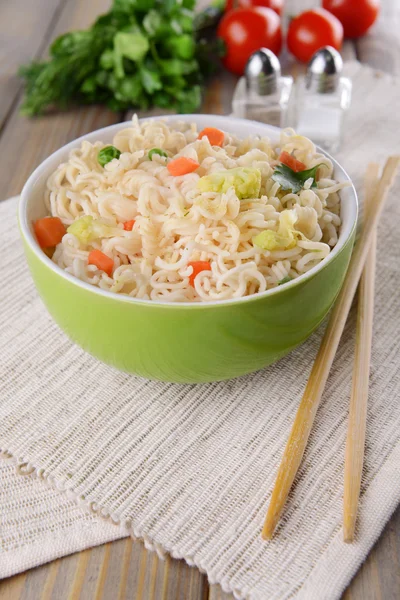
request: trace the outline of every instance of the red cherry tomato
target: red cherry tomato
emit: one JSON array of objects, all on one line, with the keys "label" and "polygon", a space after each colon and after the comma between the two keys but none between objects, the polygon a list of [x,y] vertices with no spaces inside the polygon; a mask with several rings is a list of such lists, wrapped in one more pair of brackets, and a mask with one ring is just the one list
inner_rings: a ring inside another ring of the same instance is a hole
[{"label": "red cherry tomato", "polygon": [[357,3],[353,0],[323,0],[323,7],[337,17],[343,26],[345,38],[355,38],[364,35],[376,20],[380,9],[380,0],[357,0]]},{"label": "red cherry tomato", "polygon": [[257,6],[261,6],[265,7],[270,8],[276,12],[280,17],[283,10],[283,0],[227,0],[225,7],[225,13],[235,8],[248,8]]},{"label": "red cherry tomato", "polygon": [[306,11],[293,19],[290,24],[287,37],[287,43],[289,51],[299,60],[304,62],[308,62],[316,51],[322,47],[328,45],[333,47],[337,50],[341,49],[343,38],[343,28],[339,20],[332,14],[321,8]]},{"label": "red cherry tomato", "polygon": [[255,7],[246,9],[242,8],[232,10],[224,15],[219,24],[217,32],[218,37],[222,38],[226,45],[226,54],[223,60],[225,67],[232,72],[239,75],[243,74],[246,63],[251,54],[260,48],[265,47],[271,50],[277,55],[281,52],[282,42],[281,22],[279,16],[271,9],[263,7]]}]

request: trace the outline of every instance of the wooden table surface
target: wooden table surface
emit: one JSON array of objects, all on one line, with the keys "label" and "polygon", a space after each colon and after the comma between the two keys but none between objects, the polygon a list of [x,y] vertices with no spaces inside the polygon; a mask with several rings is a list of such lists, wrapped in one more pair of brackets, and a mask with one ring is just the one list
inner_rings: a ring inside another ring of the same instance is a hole
[{"label": "wooden table surface", "polygon": [[[0,0],[0,179],[1,183],[0,200],[19,193],[27,177],[38,164],[51,153],[69,141],[85,133],[128,118],[126,114],[116,113],[97,106],[71,110],[67,112],[30,120],[20,116],[19,111],[22,95],[21,81],[14,75],[19,64],[46,55],[46,49],[54,37],[73,28],[83,28],[90,24],[98,14],[108,9],[111,0]],[[141,542],[127,538],[63,558],[0,582],[0,600],[90,599],[185,600],[228,600],[231,596],[223,593],[218,586],[208,584],[206,576],[184,562],[168,558],[163,562],[153,553],[146,551]],[[400,596],[400,508],[388,524],[374,548],[343,596],[344,600],[398,600]],[[368,36],[354,43],[346,42],[342,52],[345,59],[355,59],[400,76],[400,0],[382,0],[382,13],[379,21]],[[202,107],[202,113],[229,114],[235,78],[226,73],[211,81],[206,91]],[[294,14],[301,8],[316,5],[317,1],[287,0],[288,14]],[[283,56],[284,71],[295,73],[302,69],[291,58]]]}]

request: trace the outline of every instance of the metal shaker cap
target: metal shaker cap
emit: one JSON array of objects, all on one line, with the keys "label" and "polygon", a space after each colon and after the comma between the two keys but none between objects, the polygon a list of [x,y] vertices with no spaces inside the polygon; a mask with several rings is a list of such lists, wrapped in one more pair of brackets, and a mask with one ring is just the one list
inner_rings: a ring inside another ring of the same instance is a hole
[{"label": "metal shaker cap", "polygon": [[248,91],[253,91],[262,96],[272,94],[277,90],[278,80],[281,74],[281,69],[279,60],[273,52],[266,48],[260,48],[249,57],[245,69],[245,78]]},{"label": "metal shaker cap", "polygon": [[306,87],[312,91],[320,93],[331,93],[337,88],[342,70],[343,66],[343,62],[340,54],[337,50],[330,46],[325,46],[317,51],[312,57],[307,67],[306,82]]}]

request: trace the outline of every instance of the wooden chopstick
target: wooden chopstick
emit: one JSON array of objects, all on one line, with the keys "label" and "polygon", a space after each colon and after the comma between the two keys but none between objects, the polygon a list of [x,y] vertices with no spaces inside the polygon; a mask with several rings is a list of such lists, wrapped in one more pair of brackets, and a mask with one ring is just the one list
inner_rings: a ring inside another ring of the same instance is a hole
[{"label": "wooden chopstick", "polygon": [[278,472],[262,532],[263,539],[271,539],[302,459],[316,413],[337,349],[351,305],[364,265],[373,233],[382,211],[388,194],[400,165],[400,157],[390,157],[386,163],[362,231],[354,250],[343,286],[334,307],[307,384],[291,430]]},{"label": "wooden chopstick", "polygon": [[[355,354],[349,414],[345,459],[344,483],[343,526],[344,542],[353,542],[361,483],[365,438],[371,350],[372,338],[374,295],[376,248],[376,239],[377,235],[375,230],[372,235],[372,239],[359,286],[358,297],[357,320]],[[379,165],[373,162],[368,168],[365,183],[365,203],[364,210],[367,215],[379,180]]]}]

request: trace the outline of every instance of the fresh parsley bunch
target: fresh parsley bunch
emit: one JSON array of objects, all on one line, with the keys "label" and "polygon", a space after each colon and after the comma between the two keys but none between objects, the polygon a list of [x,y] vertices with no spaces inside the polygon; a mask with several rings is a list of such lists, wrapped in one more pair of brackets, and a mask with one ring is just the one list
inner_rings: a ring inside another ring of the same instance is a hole
[{"label": "fresh parsley bunch", "polygon": [[116,111],[124,111],[133,107],[147,109],[152,106],[171,109],[184,113],[196,111],[202,97],[200,85],[211,61],[204,53],[204,45],[196,38],[194,10],[195,0],[114,0],[111,10],[98,18],[89,30],[71,32],[58,37],[50,47],[50,60],[42,62],[34,62],[20,68],[19,74],[26,79],[26,92],[22,113],[31,116],[39,114],[49,107],[65,108],[72,103],[88,104],[101,103]]}]

